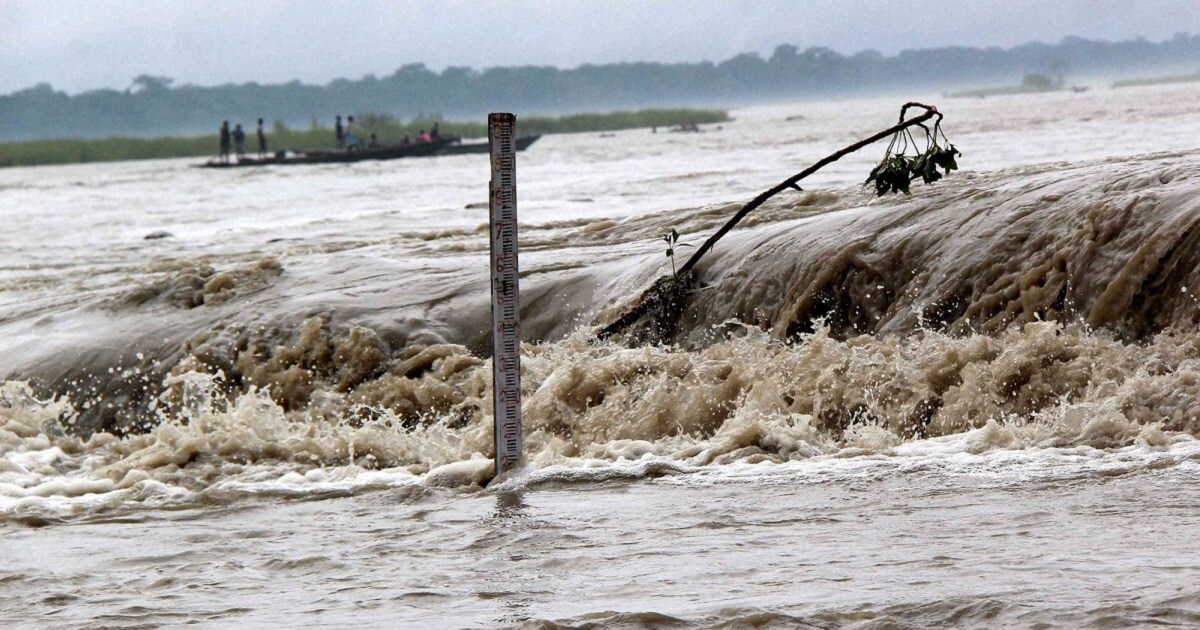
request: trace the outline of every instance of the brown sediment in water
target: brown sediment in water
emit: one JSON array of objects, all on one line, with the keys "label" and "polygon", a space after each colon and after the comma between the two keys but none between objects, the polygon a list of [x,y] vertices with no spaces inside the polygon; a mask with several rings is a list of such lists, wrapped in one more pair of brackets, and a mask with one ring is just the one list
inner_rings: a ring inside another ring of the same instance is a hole
[{"label": "brown sediment in water", "polygon": [[[671,349],[583,344],[571,332],[610,316],[660,272],[662,256],[639,245],[644,236],[677,224],[692,235],[721,221],[724,209],[707,208],[609,223],[555,224],[529,230],[546,254],[526,257],[522,314],[526,341],[526,421],[537,443],[564,457],[616,441],[708,440],[762,422],[839,444],[867,424],[899,439],[950,434],[996,422],[1013,425],[1069,416],[1081,404],[1091,415],[1191,432],[1198,430],[1194,411],[1200,202],[1195,172],[1200,156],[1188,152],[965,175],[903,198],[876,200],[860,190],[797,194],[764,207],[753,225],[730,235],[696,270],[699,287],[686,306]],[[67,367],[53,356],[63,347],[22,348],[22,361],[8,370],[9,379],[30,379],[39,395],[70,396],[77,405],[75,431],[144,431],[178,419],[189,372],[220,374],[214,395],[232,401],[253,391],[269,398],[289,419],[345,424],[350,432],[387,418],[391,426],[459,432],[464,453],[486,454],[487,366],[479,357],[487,341],[486,277],[466,272],[463,256],[397,263],[339,253],[313,262],[240,268],[180,270],[118,301],[122,326],[85,308],[73,313],[92,330],[96,346],[65,336],[78,350]],[[776,436],[739,445],[775,458],[789,451]],[[1133,439],[1140,429],[1120,429],[1112,443]],[[404,462],[406,456],[379,454],[380,461]]]},{"label": "brown sediment in water", "polygon": [[182,308],[193,308],[221,303],[263,289],[275,280],[283,271],[281,264],[273,258],[265,258],[253,264],[218,272],[211,264],[194,264],[174,271],[152,282],[138,286],[122,295],[110,306],[115,310],[130,306],[140,306],[155,302]]},{"label": "brown sediment in water", "polygon": [[[1163,333],[1135,345],[1105,334],[1035,322],[994,335],[934,333],[833,338],[825,328],[787,344],[754,327],[699,350],[593,344],[581,333],[560,342],[524,348],[526,457],[538,467],[656,456],[688,466],[736,462],[781,462],[821,455],[882,453],[917,438],[960,437],[954,451],[981,452],[999,448],[1086,446],[1096,448],[1168,444],[1167,431],[1200,435],[1200,333]],[[281,463],[301,467],[355,464],[367,468],[404,468],[416,475],[475,459],[478,463],[440,472],[449,485],[479,483],[490,469],[490,365],[466,354],[462,346],[432,346],[393,363],[381,375],[344,389],[333,378],[307,381],[307,407],[290,411],[277,393],[253,387],[227,398],[224,380],[192,371],[170,378],[170,413],[148,431],[118,438],[102,432],[85,439],[71,430],[72,411],[62,403],[40,403],[10,383],[0,410],[0,441],[6,449],[56,446],[66,453],[91,455],[96,478],[127,485],[148,478],[191,486],[255,463]],[[298,363],[274,363],[278,354],[257,365],[259,375],[283,379],[325,342],[309,335],[288,350]]]},{"label": "brown sediment in water", "polygon": [[1170,328],[1191,327],[1200,313],[1196,293],[1200,288],[1200,198],[1191,158],[1157,157],[1028,170],[1003,177],[977,175],[923,190],[901,204],[884,203],[797,220],[731,245],[700,267],[700,281],[707,286],[689,304],[681,339],[696,344],[728,318],[755,324],[787,337],[810,329],[817,319],[826,321],[835,334],[908,333],[921,327],[957,333],[998,333],[1011,325],[1042,320],[1058,320],[1114,330],[1125,339],[1138,340]]}]

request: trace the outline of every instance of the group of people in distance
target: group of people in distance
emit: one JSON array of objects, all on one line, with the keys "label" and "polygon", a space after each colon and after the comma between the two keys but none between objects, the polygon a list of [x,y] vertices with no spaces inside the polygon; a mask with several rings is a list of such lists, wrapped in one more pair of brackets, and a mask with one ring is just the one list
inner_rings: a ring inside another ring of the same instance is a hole
[{"label": "group of people in distance", "polygon": [[[341,115],[336,115],[334,130],[338,148],[342,150],[349,150],[353,151],[358,149],[358,137],[353,133],[354,120],[354,116],[348,116],[344,127]],[[376,140],[375,134],[371,134],[371,144],[374,144]]]},{"label": "group of people in distance", "polygon": [[[229,163],[231,154],[240,162],[245,158],[245,134],[240,123],[236,123],[231,132],[228,120],[222,122],[219,132],[220,158],[221,163]],[[347,116],[344,126],[342,115],[336,115],[334,129],[338,150],[355,151],[363,148],[354,132],[354,116]],[[263,118],[258,118],[257,123],[258,159],[264,159],[268,154],[267,141],[263,125]],[[417,139],[418,144],[437,141],[440,137],[439,123],[435,121],[429,133],[421,129]],[[371,133],[365,149],[374,149],[379,147],[377,134]],[[399,146],[407,146],[413,143],[409,134],[405,133]]]},{"label": "group of people in distance", "polygon": [[[359,140],[353,131],[354,127],[354,116],[347,116],[345,126],[343,124],[341,115],[336,115],[334,130],[338,148],[342,150],[355,151],[360,149]],[[428,134],[425,129],[421,129],[417,141],[423,143],[436,141],[440,135],[438,122],[434,122],[432,129]],[[366,146],[367,150],[378,148],[377,134],[372,133]],[[407,146],[412,144],[411,134],[405,133],[399,146]]]},{"label": "group of people in distance", "polygon": [[[222,122],[219,132],[220,156],[221,162],[228,163],[230,159],[232,145],[233,153],[239,161],[243,159],[245,154],[244,148],[246,135],[240,123],[236,124],[231,132],[228,120]],[[267,142],[263,125],[263,118],[258,118],[256,132],[258,144],[258,159],[263,159],[267,153]]]}]

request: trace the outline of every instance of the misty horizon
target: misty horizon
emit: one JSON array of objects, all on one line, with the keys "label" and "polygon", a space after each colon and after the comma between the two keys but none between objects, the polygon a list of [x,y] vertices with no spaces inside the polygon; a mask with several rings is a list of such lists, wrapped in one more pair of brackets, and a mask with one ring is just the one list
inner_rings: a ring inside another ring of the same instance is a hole
[{"label": "misty horizon", "polygon": [[[1053,5],[1027,0],[996,5],[983,2],[942,3],[920,0],[897,7],[856,0],[831,4],[780,1],[718,3],[649,1],[635,6],[609,1],[585,3],[442,3],[432,8],[422,3],[361,0],[331,8],[318,2],[269,0],[248,5],[220,0],[199,6],[184,2],[97,2],[66,6],[19,0],[0,0],[0,95],[45,83],[73,95],[97,89],[126,89],[139,74],[173,77],[178,84],[209,86],[247,83],[276,84],[298,81],[311,85],[392,72],[405,64],[422,63],[432,69],[543,66],[561,69],[621,63],[712,63],[744,53],[767,55],[779,44],[830,49],[845,55],[873,49],[884,55],[944,47],[1011,48],[1028,43],[1056,43],[1069,36],[1098,41],[1166,40],[1178,32],[1200,32],[1200,5],[1178,0],[1158,0],[1131,5],[1113,0],[1066,0]],[[1107,18],[1120,13],[1120,22]]]},{"label": "misty horizon", "polygon": [[[300,84],[305,86],[328,87],[337,82],[370,80],[393,75],[405,67],[421,66],[436,74],[441,74],[448,70],[464,70],[475,73],[498,69],[551,68],[562,71],[571,71],[592,67],[651,64],[668,66],[690,64],[720,64],[745,55],[768,59],[772,51],[762,52],[750,50],[733,54],[726,58],[703,59],[690,61],[682,60],[655,61],[651,60],[633,60],[605,63],[584,63],[573,66],[563,66],[552,64],[536,64],[477,66],[447,65],[437,66],[419,60],[404,63],[392,68],[355,76],[338,76],[323,82],[305,81],[299,78],[277,81],[269,81],[252,79],[208,84],[179,81],[176,77],[143,72],[133,75],[125,84],[74,91],[63,89],[48,81],[41,81],[10,92],[0,93],[0,97],[9,96],[47,85],[55,90],[73,96],[94,92],[113,91],[135,92],[148,81],[153,82],[164,80],[166,88],[211,88],[254,85],[269,86]],[[1074,35],[1067,35],[1054,42],[1033,40],[1010,46],[957,46],[906,48],[887,55],[874,47],[848,51],[815,46],[810,49],[827,49],[846,57],[878,56],[884,59],[894,59],[905,54],[954,49],[1009,52],[1032,47],[1050,47],[1076,42],[1111,44],[1143,42],[1160,44],[1197,35],[1196,33],[1180,31],[1167,38],[1151,39],[1139,35],[1119,40],[1090,39]],[[772,49],[795,45],[790,42],[778,42]],[[1029,72],[1042,72],[1045,68],[1030,68]]]}]

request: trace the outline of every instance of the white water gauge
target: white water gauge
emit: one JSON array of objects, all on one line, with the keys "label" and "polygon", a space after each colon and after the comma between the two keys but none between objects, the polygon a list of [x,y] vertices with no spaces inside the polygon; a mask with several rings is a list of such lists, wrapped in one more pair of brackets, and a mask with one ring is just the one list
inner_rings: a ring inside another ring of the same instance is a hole
[{"label": "white water gauge", "polygon": [[508,113],[491,113],[488,118],[488,131],[491,166],[489,203],[490,223],[491,300],[493,351],[493,374],[495,467],[497,476],[512,469],[520,463],[522,450],[521,417],[518,242],[515,170],[515,115]]}]

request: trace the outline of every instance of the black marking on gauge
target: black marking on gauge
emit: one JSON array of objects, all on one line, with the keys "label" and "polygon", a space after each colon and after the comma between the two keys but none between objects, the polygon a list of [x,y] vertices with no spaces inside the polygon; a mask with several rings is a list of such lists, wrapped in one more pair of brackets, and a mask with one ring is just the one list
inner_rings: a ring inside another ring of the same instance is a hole
[{"label": "black marking on gauge", "polygon": [[492,311],[495,466],[497,476],[520,465],[522,450],[520,381],[519,283],[514,131],[516,117],[510,113],[493,113],[488,116],[488,132],[491,163],[491,179],[489,185],[491,296]]}]

